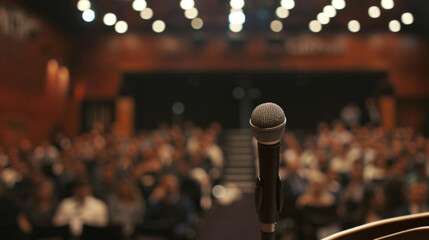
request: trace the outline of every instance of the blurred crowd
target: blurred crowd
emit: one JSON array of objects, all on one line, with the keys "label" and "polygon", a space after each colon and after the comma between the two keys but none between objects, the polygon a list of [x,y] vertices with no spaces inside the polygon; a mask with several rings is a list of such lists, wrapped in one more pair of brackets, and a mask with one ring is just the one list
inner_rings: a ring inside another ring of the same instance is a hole
[{"label": "blurred crowd", "polygon": [[429,141],[424,135],[416,132],[411,127],[399,127],[390,132],[386,132],[378,123],[379,114],[373,112],[366,124],[361,125],[361,112],[355,104],[350,104],[343,109],[340,120],[333,121],[331,125],[325,122],[319,122],[316,133],[298,137],[293,132],[286,132],[284,136],[281,165],[281,175],[283,180],[284,207],[281,215],[282,221],[288,223],[284,233],[290,237],[292,235],[301,239],[316,239],[338,231],[385,218],[428,211]]},{"label": "blurred crowd", "polygon": [[162,236],[168,239],[186,239],[195,235],[194,227],[202,212],[212,207],[211,188],[221,177],[224,161],[222,151],[217,142],[222,127],[216,123],[211,124],[207,130],[196,127],[190,122],[186,122],[183,127],[175,125],[170,127],[166,124],[160,124],[158,129],[149,132],[143,131],[133,137],[125,137],[114,124],[109,130],[97,124],[91,132],[70,138],[60,134],[56,134],[53,141],[43,141],[39,146],[33,146],[29,140],[24,139],[16,146],[7,148],[0,147],[0,226],[2,232],[15,230],[13,239],[31,239],[41,229],[68,225],[72,236],[77,239],[84,233],[87,226],[97,227],[120,226],[124,237],[129,239],[137,233]]}]

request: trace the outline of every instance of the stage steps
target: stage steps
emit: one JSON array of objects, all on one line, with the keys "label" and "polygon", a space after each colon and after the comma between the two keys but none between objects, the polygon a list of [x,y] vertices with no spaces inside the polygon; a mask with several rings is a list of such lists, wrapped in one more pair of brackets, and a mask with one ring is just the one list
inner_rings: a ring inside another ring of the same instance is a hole
[{"label": "stage steps", "polygon": [[252,144],[253,135],[250,129],[230,129],[225,131],[224,140],[224,149],[226,160],[226,166],[224,170],[223,184],[233,184],[239,188],[244,193],[254,193],[255,178],[256,174],[255,169],[255,156],[253,142]]}]

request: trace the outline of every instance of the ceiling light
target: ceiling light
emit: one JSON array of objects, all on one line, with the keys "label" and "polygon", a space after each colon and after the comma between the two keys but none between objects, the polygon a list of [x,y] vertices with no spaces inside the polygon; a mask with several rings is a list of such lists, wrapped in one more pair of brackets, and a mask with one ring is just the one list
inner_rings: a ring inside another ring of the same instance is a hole
[{"label": "ceiling light", "polygon": [[316,20],[312,20],[309,24],[309,27],[310,31],[311,31],[315,33],[320,32],[322,30],[322,26],[321,23]]},{"label": "ceiling light", "polygon": [[157,20],[153,22],[152,27],[153,31],[157,33],[160,33],[164,31],[166,27],[165,23],[163,23],[165,22],[161,20]]},{"label": "ceiling light", "polygon": [[108,13],[104,15],[103,20],[104,24],[108,26],[112,26],[116,23],[117,19],[116,15],[112,13]]},{"label": "ceiling light", "polygon": [[128,29],[128,24],[124,21],[119,21],[115,24],[115,28],[114,26],[116,32],[121,34],[125,33]]}]

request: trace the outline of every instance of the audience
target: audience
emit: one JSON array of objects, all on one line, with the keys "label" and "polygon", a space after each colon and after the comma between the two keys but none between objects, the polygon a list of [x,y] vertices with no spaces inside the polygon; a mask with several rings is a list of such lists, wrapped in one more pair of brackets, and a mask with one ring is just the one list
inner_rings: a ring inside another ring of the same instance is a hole
[{"label": "audience", "polygon": [[169,127],[164,123],[160,124],[158,129],[151,131],[141,131],[135,136],[125,137],[114,123],[109,130],[97,123],[91,132],[68,138],[63,134],[56,134],[53,142],[44,140],[37,146],[32,146],[31,142],[25,139],[17,146],[6,148],[0,146],[0,213],[0,227],[12,225],[28,236],[34,228],[40,228],[69,225],[72,234],[76,237],[80,237],[84,225],[102,227],[110,225],[123,227],[123,235],[128,238],[136,234],[144,233],[160,235],[169,239],[184,239],[194,228],[199,215],[212,207],[211,188],[221,177],[224,164],[223,152],[218,144],[218,139],[221,129],[220,124],[214,123],[206,130],[194,126],[191,121],[187,121],[182,128],[176,125]]},{"label": "audience", "polygon": [[[160,124],[158,129],[151,131],[142,131],[134,136],[124,137],[114,123],[109,129],[97,124],[91,132],[68,138],[62,134],[57,134],[54,142],[44,141],[36,147],[24,139],[19,145],[6,148],[0,146],[0,203],[0,211],[6,215],[0,216],[0,224],[15,224],[25,233],[31,232],[31,227],[39,227],[69,224],[74,235],[79,235],[84,224],[95,226],[121,225],[125,235],[130,236],[135,226],[150,232],[155,232],[169,239],[183,239],[194,227],[195,217],[212,207],[211,188],[220,181],[225,163],[222,151],[219,146],[220,124],[213,124],[207,129],[198,128],[188,121],[182,127]],[[336,119],[331,126],[325,122],[319,122],[315,133],[300,135],[287,131],[282,142],[280,169],[283,181],[284,198],[288,203],[280,218],[291,218],[299,229],[300,211],[309,207],[336,207],[335,215],[345,228],[387,217],[428,211],[429,140],[409,127],[399,127],[389,132],[378,126],[379,114],[372,103],[368,102],[368,124],[360,126],[362,112],[352,103],[341,112],[342,121]],[[306,238],[301,228],[296,234],[302,239]]]},{"label": "audience", "polygon": [[[336,205],[336,210],[332,214],[338,213],[337,218],[343,229],[385,218],[428,211],[429,151],[429,140],[409,127],[398,127],[389,132],[379,125],[379,112],[369,100],[367,108],[370,116],[366,118],[366,125],[358,125],[362,122],[360,111],[355,104],[351,104],[344,108],[340,115],[343,121],[333,120],[331,128],[327,122],[318,123],[316,134],[296,135],[292,132],[286,131],[282,143],[281,167],[280,172],[283,179],[284,198],[288,203],[287,209],[288,213],[282,212],[280,216],[284,219],[294,221],[296,228],[295,233],[299,239],[314,239],[315,233],[305,234],[310,228],[298,216],[306,216],[305,207],[310,206],[327,207]],[[304,192],[300,191],[304,186],[308,190]],[[296,199],[291,207],[290,201]],[[290,232],[284,235],[290,236]]]}]

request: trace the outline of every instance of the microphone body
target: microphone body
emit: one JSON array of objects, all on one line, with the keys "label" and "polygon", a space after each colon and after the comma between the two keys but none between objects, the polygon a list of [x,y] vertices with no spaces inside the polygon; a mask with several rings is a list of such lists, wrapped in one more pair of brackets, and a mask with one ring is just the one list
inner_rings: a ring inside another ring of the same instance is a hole
[{"label": "microphone body", "polygon": [[261,236],[263,240],[275,240],[275,225],[282,207],[282,191],[279,173],[280,141],[283,135],[286,123],[286,118],[282,109],[277,105],[273,103],[265,103],[256,107],[253,112],[250,120],[250,124],[253,132],[258,143],[258,153],[259,173],[256,181],[255,198],[256,210],[259,216],[259,219],[262,224],[261,229]]},{"label": "microphone body", "polygon": [[257,189],[260,189],[255,194],[255,203],[257,204],[256,209],[259,214],[259,220],[264,224],[274,224],[278,219],[278,213],[280,212],[281,204],[281,195],[280,180],[278,175],[279,169],[280,144],[278,143],[271,145],[266,145],[258,143],[258,151],[259,173],[257,180]]}]

